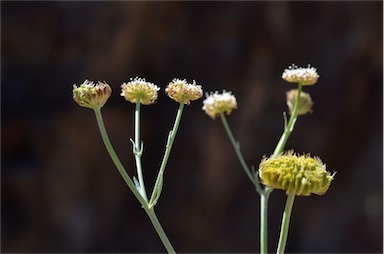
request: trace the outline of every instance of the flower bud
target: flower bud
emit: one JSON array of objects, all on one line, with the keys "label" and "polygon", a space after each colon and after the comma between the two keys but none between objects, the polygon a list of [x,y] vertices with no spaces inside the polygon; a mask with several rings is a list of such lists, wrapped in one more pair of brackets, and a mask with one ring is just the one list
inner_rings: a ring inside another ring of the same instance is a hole
[{"label": "flower bud", "polygon": [[103,107],[106,102],[110,96],[112,92],[111,87],[107,83],[103,82],[99,82],[95,85],[92,81],[85,80],[83,84],[81,84],[79,88],[75,85],[73,85],[73,98],[80,106],[88,108],[95,109]]},{"label": "flower bud", "polygon": [[279,189],[285,190],[287,195],[293,193],[300,196],[308,196],[313,193],[319,195],[325,194],[334,178],[335,173],[331,175],[330,172],[326,171],[326,167],[318,157],[312,158],[307,155],[299,156],[295,155],[292,150],[277,157],[264,158],[260,164],[259,169],[259,175],[264,185]]},{"label": "flower bud", "polygon": [[179,103],[183,101],[185,104],[189,105],[191,101],[197,100],[198,99],[202,97],[203,93],[202,88],[200,85],[196,85],[195,81],[194,80],[192,84],[187,83],[186,79],[182,80],[178,79],[173,79],[166,88],[165,91],[169,97]]},{"label": "flower bud", "polygon": [[126,100],[132,103],[136,103],[138,99],[140,103],[144,105],[154,104],[158,96],[157,92],[161,89],[160,88],[152,83],[148,82],[147,83],[145,79],[143,79],[136,77],[135,79],[131,79],[131,81],[127,83],[123,83],[121,86],[122,91],[120,95],[124,97],[125,99]]},{"label": "flower bud", "polygon": [[222,94],[220,94],[216,91],[215,93],[207,94],[207,98],[203,101],[203,107],[202,109],[213,119],[214,119],[222,113],[224,113],[224,112],[228,115],[230,114],[232,110],[237,108],[237,102],[235,96],[230,93],[232,92],[227,92],[224,90]]},{"label": "flower bud", "polygon": [[[313,112],[312,111],[313,102],[309,93],[301,92],[300,95],[300,99],[297,112],[298,112],[298,115],[303,115],[309,113]],[[298,91],[297,89],[292,89],[286,93],[286,100],[288,108],[289,108],[290,114],[292,114],[295,104],[296,104]]]},{"label": "flower bud", "polygon": [[299,83],[304,86],[305,85],[314,85],[317,81],[319,77],[316,68],[312,67],[311,68],[309,64],[307,68],[305,68],[299,67],[293,64],[283,71],[282,78],[286,81],[292,83]]}]

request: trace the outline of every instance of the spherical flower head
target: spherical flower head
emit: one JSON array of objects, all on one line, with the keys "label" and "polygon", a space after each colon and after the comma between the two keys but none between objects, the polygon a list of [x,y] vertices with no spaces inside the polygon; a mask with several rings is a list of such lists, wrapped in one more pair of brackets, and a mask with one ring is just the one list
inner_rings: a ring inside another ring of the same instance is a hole
[{"label": "spherical flower head", "polygon": [[203,101],[203,107],[202,109],[213,119],[214,119],[222,113],[224,113],[225,112],[228,116],[232,111],[232,110],[237,108],[237,102],[235,96],[230,93],[232,92],[227,92],[224,90],[221,94],[217,91],[208,95],[209,94],[205,95],[208,97]]},{"label": "spherical flower head", "polygon": [[136,103],[138,100],[142,105],[147,105],[155,103],[155,102],[158,97],[158,92],[160,88],[152,83],[148,82],[144,79],[136,77],[129,82],[127,83],[123,83],[121,86],[122,91],[121,94],[125,99],[126,100],[132,103]]},{"label": "spherical flower head", "polygon": [[172,82],[171,81],[167,87],[166,87],[165,91],[169,97],[179,103],[183,101],[185,104],[189,105],[191,101],[197,100],[198,99],[202,97],[203,93],[202,87],[200,85],[196,85],[195,81],[194,80],[192,84],[187,83],[187,82],[184,78],[184,80],[174,78]]},{"label": "spherical flower head", "polygon": [[110,96],[112,92],[111,87],[107,83],[103,82],[99,82],[95,84],[91,81],[86,80],[78,87],[73,84],[73,98],[80,106],[93,109],[98,109],[104,106],[104,105]]},{"label": "spherical flower head", "polygon": [[316,68],[312,67],[311,68],[309,64],[307,68],[305,68],[299,67],[293,64],[283,71],[282,78],[286,81],[292,83],[299,83],[302,85],[314,85],[317,81],[319,77]]},{"label": "spherical flower head", "polygon": [[[312,112],[313,101],[312,100],[310,94],[301,91],[300,95],[300,99],[297,111],[298,115],[304,115]],[[291,116],[295,105],[297,100],[298,90],[296,89],[292,89],[286,93],[286,100]]]},{"label": "spherical flower head", "polygon": [[318,157],[312,158],[307,155],[299,156],[295,155],[292,150],[277,157],[264,158],[260,164],[259,169],[259,175],[264,185],[279,189],[286,190],[287,195],[293,193],[300,196],[308,196],[313,193],[319,195],[325,194],[334,178],[335,173],[331,175],[326,169],[326,167]]}]

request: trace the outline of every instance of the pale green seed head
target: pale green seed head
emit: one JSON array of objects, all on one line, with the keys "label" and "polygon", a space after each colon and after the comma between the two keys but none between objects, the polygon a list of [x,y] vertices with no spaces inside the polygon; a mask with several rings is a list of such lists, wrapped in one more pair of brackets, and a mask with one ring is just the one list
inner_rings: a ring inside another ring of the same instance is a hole
[{"label": "pale green seed head", "polygon": [[73,98],[80,106],[88,108],[95,109],[103,107],[106,102],[110,96],[112,92],[111,87],[107,83],[103,82],[98,82],[98,84],[94,84],[92,81],[85,80],[84,83],[79,86],[73,85]]},{"label": "pale green seed head", "polygon": [[320,159],[316,157],[312,158],[307,155],[298,156],[293,153],[293,151],[288,151],[288,152],[276,157],[264,158],[260,164],[259,169],[259,176],[264,185],[277,189],[281,189],[286,191],[287,195],[293,193],[299,196],[308,196],[313,193],[319,195],[325,194],[334,178],[335,173],[331,175],[330,172],[326,171],[326,166],[322,163]]},{"label": "pale green seed head", "polygon": [[127,83],[123,83],[121,86],[122,91],[121,94],[125,99],[126,100],[132,103],[136,103],[138,99],[140,103],[144,105],[154,104],[158,97],[158,92],[160,88],[152,83],[148,82],[144,79],[136,77],[135,79],[131,79],[131,81]]},{"label": "pale green seed head", "polygon": [[192,84],[188,83],[185,79],[183,80],[174,78],[169,84],[166,88],[165,91],[169,97],[179,103],[183,101],[184,101],[185,104],[189,105],[191,101],[197,100],[202,97],[203,93],[202,87],[200,85],[196,85],[195,81],[194,80]]}]

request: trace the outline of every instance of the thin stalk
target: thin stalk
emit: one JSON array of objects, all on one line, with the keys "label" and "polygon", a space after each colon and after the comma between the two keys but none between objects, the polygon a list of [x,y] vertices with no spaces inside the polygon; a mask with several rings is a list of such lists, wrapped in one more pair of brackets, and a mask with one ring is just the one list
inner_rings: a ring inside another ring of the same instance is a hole
[{"label": "thin stalk", "polygon": [[283,215],[279,240],[277,251],[278,254],[282,254],[284,253],[287,239],[289,226],[291,214],[292,209],[295,197],[295,193],[292,193],[288,195]]},{"label": "thin stalk", "polygon": [[300,95],[302,90],[302,86],[299,82],[298,87],[298,96],[294,106],[294,108],[288,123],[285,127],[284,131],[276,147],[272,156],[275,157],[281,154],[281,153],[284,149],[286,143],[292,131],[293,131],[294,125],[297,119],[298,115],[298,108],[300,101]]},{"label": "thin stalk", "polygon": [[111,158],[122,177],[130,189],[143,207],[147,207],[147,202],[143,198],[136,188],[135,185],[127,173],[121,162],[118,157],[111,143],[107,133],[105,127],[101,112],[101,109],[94,109],[98,125],[103,141],[108,152]]},{"label": "thin stalk", "polygon": [[267,243],[268,237],[267,233],[268,225],[267,227],[268,209],[268,202],[269,196],[272,190],[271,188],[266,187],[262,193],[260,193],[260,254],[264,254],[268,253],[268,248]]},{"label": "thin stalk", "polygon": [[269,196],[273,188],[265,187],[263,190],[261,187],[258,180],[257,175],[253,176],[246,163],[240,150],[240,145],[235,139],[224,114],[225,113],[221,113],[220,116],[225,129],[231,142],[233,146],[237,156],[244,170],[251,181],[255,186],[257,191],[260,195],[260,253],[263,254],[268,253],[268,249],[267,242],[268,242],[267,235],[267,229],[268,207],[268,202]]},{"label": "thin stalk", "polygon": [[150,208],[145,209],[145,210],[151,221],[154,227],[162,242],[168,253],[176,253],[176,252],[173,247],[168,238],[159,221],[154,210],[154,207]]},{"label": "thin stalk", "polygon": [[220,115],[222,122],[229,138],[234,148],[236,154],[246,174],[253,184],[255,184],[257,191],[260,192],[261,190],[261,188],[257,180],[252,174],[246,163],[240,150],[240,146],[239,144],[235,139],[230,128],[225,116],[223,112],[221,112]]},{"label": "thin stalk", "polygon": [[[139,184],[139,190],[141,194],[146,201],[148,201],[148,199],[146,193],[145,187],[142,170],[141,159],[142,154],[143,150],[143,146],[140,137],[140,99],[138,96],[136,103],[135,112],[135,139],[133,143],[134,147],[134,151],[136,166],[138,176]],[[140,146],[141,143],[141,148]]]},{"label": "thin stalk", "polygon": [[106,148],[116,167],[124,180],[134,195],[138,200],[146,212],[151,221],[152,224],[160,238],[162,242],[168,253],[176,253],[170,242],[157,217],[153,209],[149,208],[148,202],[146,201],[136,188],[135,184],[133,182],[129,176],[126,171],[113,148],[107,133],[105,127],[101,112],[101,109],[94,109],[99,129],[104,143]]},{"label": "thin stalk", "polygon": [[159,171],[151,196],[149,203],[149,206],[152,207],[156,204],[161,192],[163,179],[163,174],[165,170],[174,141],[177,132],[181,119],[184,107],[184,101],[182,101],[179,106],[173,127],[170,132],[167,141],[166,148],[162,161]]}]

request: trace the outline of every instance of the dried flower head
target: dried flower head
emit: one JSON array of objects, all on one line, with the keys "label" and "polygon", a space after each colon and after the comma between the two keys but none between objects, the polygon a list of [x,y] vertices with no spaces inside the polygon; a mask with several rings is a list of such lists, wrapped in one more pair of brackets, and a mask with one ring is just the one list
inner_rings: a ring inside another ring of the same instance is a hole
[{"label": "dried flower head", "polygon": [[293,64],[283,71],[282,78],[286,81],[292,83],[299,83],[302,85],[312,85],[316,83],[319,77],[316,68],[312,67],[311,68],[309,64],[307,68],[305,68],[299,67]]},{"label": "dried flower head", "polygon": [[132,103],[136,103],[138,99],[141,104],[146,105],[153,104],[156,100],[158,97],[158,93],[157,93],[160,89],[160,88],[152,83],[146,81],[145,79],[136,77],[136,78],[132,79],[131,77],[131,81],[127,83],[123,83],[121,86],[122,91],[120,96],[124,96],[125,100],[126,100]]},{"label": "dried flower head", "polygon": [[286,190],[287,195],[293,193],[296,195],[308,196],[313,193],[319,195],[325,194],[334,178],[335,173],[331,175],[326,169],[326,167],[318,157],[312,158],[307,155],[299,156],[295,155],[292,150],[277,157],[264,158],[260,164],[259,169],[259,175],[263,183],[268,186],[278,189]]},{"label": "dried flower head", "polygon": [[[297,111],[298,115],[303,115],[309,113],[313,112],[312,111],[313,102],[309,93],[301,92],[300,95],[300,99]],[[286,101],[289,109],[291,115],[293,111],[293,109],[297,100],[298,90],[296,89],[292,89],[286,93]]]},{"label": "dried flower head", "polygon": [[192,101],[193,101],[198,99],[202,97],[203,93],[202,88],[200,85],[196,85],[195,81],[194,80],[192,84],[187,83],[187,82],[184,78],[184,80],[174,78],[169,84],[166,88],[165,91],[169,97],[179,103],[183,101],[185,104],[189,105],[191,100]]},{"label": "dried flower head", "polygon": [[106,102],[110,96],[112,92],[111,87],[107,83],[103,82],[99,82],[95,85],[92,81],[85,80],[78,88],[74,83],[73,88],[73,98],[80,106],[88,108],[95,109],[103,107]]},{"label": "dried flower head", "polygon": [[230,93],[232,92],[226,92],[224,89],[223,91],[220,95],[217,91],[208,95],[207,93],[206,97],[207,97],[203,102],[203,107],[202,109],[213,119],[214,119],[222,113],[230,114],[232,110],[237,108],[237,102],[235,96]]}]

